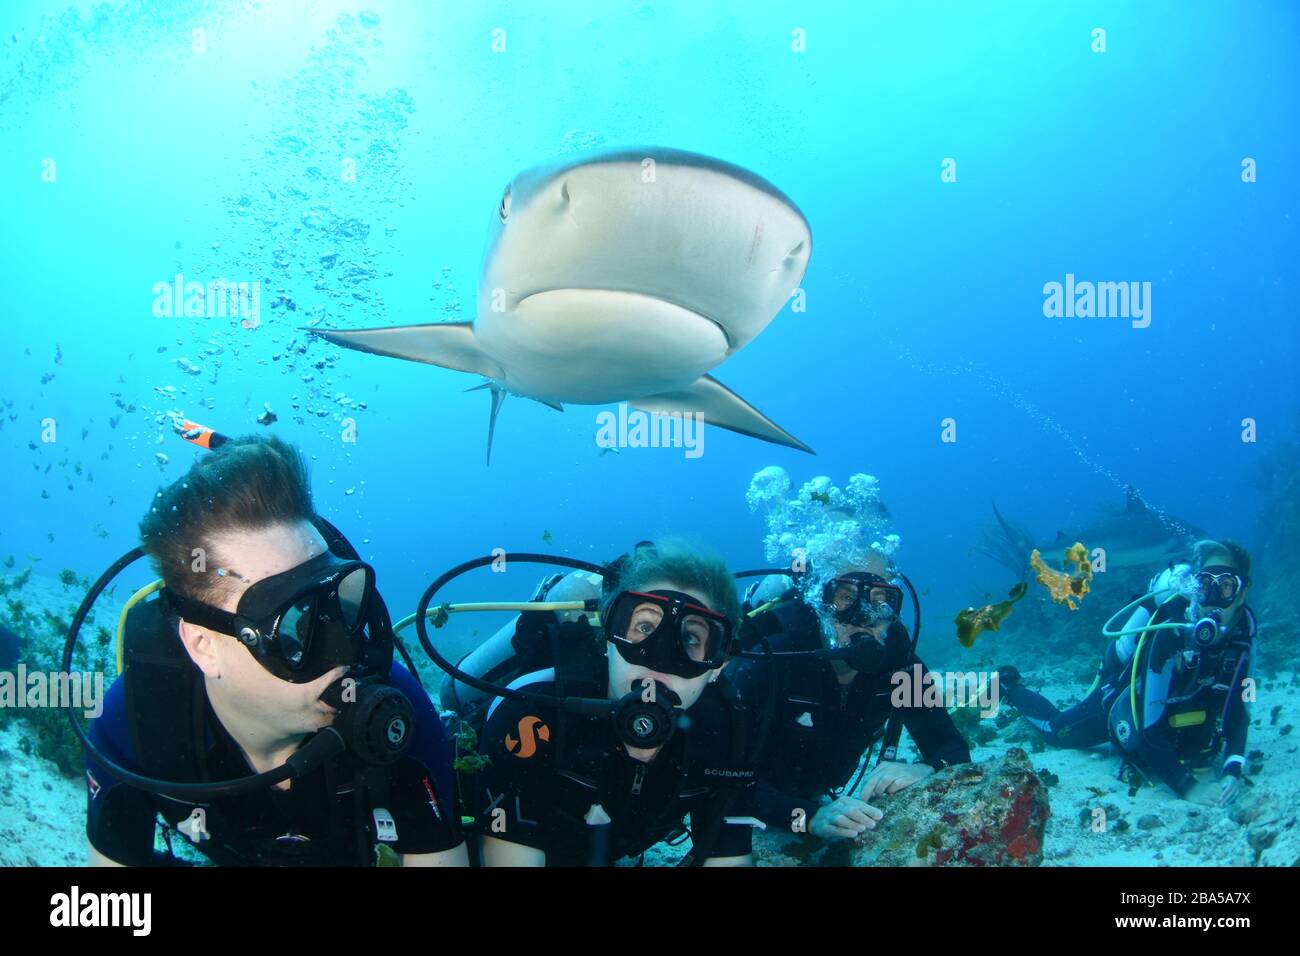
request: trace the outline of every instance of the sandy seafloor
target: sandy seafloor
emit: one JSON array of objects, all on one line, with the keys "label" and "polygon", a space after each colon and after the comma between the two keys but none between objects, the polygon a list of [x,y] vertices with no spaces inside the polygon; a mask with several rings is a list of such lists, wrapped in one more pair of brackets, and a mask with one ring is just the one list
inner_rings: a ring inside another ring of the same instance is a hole
[{"label": "sandy seafloor", "polygon": [[[1118,760],[1106,745],[1089,752],[1045,749],[1034,752],[1035,731],[1019,719],[999,730],[997,738],[983,745],[971,741],[974,760],[995,758],[1014,745],[1028,750],[1035,768],[1060,778],[1049,789],[1052,813],[1044,838],[1044,866],[1288,866],[1300,864],[1300,736],[1291,729],[1300,722],[1300,673],[1285,671],[1278,675],[1260,678],[1247,751],[1263,754],[1247,762],[1261,768],[1228,808],[1202,808],[1177,798],[1164,787],[1142,787],[1134,794],[1116,778]],[[21,749],[22,738],[31,734],[21,717],[0,728],[0,866],[79,865],[86,861],[84,778],[64,775],[49,761]],[[56,582],[34,574],[21,596],[30,606],[45,603],[60,611],[76,601]],[[1086,692],[1087,686],[1067,681],[1051,682],[1053,668],[1039,668],[1037,688],[1064,707]],[[762,835],[755,843],[760,866],[794,861],[781,854],[777,841]],[[646,854],[646,864],[673,864],[686,849],[660,845]],[[1109,827],[1100,833],[1080,823],[1097,805],[1106,808]],[[915,759],[905,736],[903,755]]]}]

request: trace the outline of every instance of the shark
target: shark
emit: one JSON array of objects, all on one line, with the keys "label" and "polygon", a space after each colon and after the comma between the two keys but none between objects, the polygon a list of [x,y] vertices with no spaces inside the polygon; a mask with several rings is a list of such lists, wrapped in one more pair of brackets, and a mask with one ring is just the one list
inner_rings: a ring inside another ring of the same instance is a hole
[{"label": "shark", "polygon": [[1023,577],[1027,572],[1030,553],[1036,548],[1048,559],[1056,557],[1077,540],[1083,542],[1090,552],[1097,548],[1104,548],[1107,568],[1157,568],[1188,558],[1192,543],[1208,535],[1202,529],[1151,508],[1136,489],[1129,486],[1123,508],[1107,507],[1092,521],[1080,527],[1060,532],[1050,542],[1036,543],[1024,527],[1006,519],[994,503],[993,510],[997,523],[997,528],[987,530],[976,550]]},{"label": "shark", "polygon": [[506,186],[492,215],[480,272],[474,320],[356,329],[313,328],[306,330],[344,348],[426,364],[482,377],[492,399],[488,425],[488,463],[500,405],[506,395],[523,396],[563,412],[565,405],[627,404],[650,413],[697,415],[704,423],[812,454],[813,450],[709,374],[761,333],[799,289],[811,254],[811,231],[805,215],[783,192],[751,171],[716,158],[666,147],[596,150],[523,171]]}]

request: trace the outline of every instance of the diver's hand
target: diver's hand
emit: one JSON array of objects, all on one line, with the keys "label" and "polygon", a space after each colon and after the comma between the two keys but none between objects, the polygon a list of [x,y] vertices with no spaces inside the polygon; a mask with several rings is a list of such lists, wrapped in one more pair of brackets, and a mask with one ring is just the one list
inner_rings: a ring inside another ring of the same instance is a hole
[{"label": "diver's hand", "polygon": [[1214,807],[1219,806],[1223,794],[1221,788],[1215,782],[1199,781],[1189,789],[1185,795],[1186,800],[1203,806]]},{"label": "diver's hand", "polygon": [[850,839],[858,836],[867,830],[874,829],[877,821],[883,816],[883,811],[861,800],[846,796],[841,796],[829,804],[820,808],[815,814],[810,824],[809,830],[813,835],[825,839]]},{"label": "diver's hand", "polygon": [[891,794],[905,788],[934,773],[934,769],[925,764],[912,764],[890,761],[884,761],[877,766],[866,779],[859,795],[862,800],[869,800],[877,794]]}]

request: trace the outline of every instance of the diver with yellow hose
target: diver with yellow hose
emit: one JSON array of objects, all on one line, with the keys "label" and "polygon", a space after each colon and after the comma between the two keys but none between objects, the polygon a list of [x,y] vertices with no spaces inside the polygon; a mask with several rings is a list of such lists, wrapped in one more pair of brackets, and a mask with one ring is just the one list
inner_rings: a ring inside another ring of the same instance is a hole
[{"label": "diver with yellow hose", "polygon": [[[678,541],[643,542],[632,552],[604,567],[558,556],[516,553],[502,555],[506,562],[549,563],[575,568],[603,579],[597,597],[556,602],[554,588],[542,588],[544,602],[433,605],[433,599],[448,582],[496,560],[490,556],[466,561],[433,580],[412,617],[423,649],[456,682],[443,692],[454,695],[464,722],[477,730],[482,764],[467,772],[461,793],[465,809],[472,814],[479,858],[486,866],[600,866],[643,854],[656,843],[690,839],[691,849],[681,865],[734,866],[750,864],[752,820],[737,811],[740,793],[753,781],[747,719],[723,671],[735,654],[740,612],[734,581],[722,560]],[[523,614],[487,642],[490,651],[462,659],[463,668],[444,657],[430,637],[430,628],[442,627],[450,614],[478,610],[521,610]]]},{"label": "diver with yellow hose", "polygon": [[[1191,562],[1170,567],[1152,579],[1149,592],[1118,611],[1102,631],[1110,639],[1092,688],[1083,700],[1062,712],[1043,696],[1024,687],[1016,667],[999,667],[1002,700],[1013,706],[1055,746],[1089,749],[1110,739],[1125,758],[1120,776],[1136,771],[1163,781],[1179,796],[1206,805],[1224,804],[1237,796],[1249,722],[1247,691],[1256,639],[1256,618],[1245,602],[1250,583],[1250,554],[1234,540],[1196,542]],[[1199,780],[1193,770],[1204,768],[1222,752],[1218,783]],[[1112,630],[1117,618],[1132,611],[1121,630]]]},{"label": "diver with yellow hose", "polygon": [[[272,436],[231,439],[194,425],[182,437],[209,450],[182,478],[157,492],[140,525],[141,542],[104,572],[82,601],[65,638],[64,669],[68,670],[86,617],[109,583],[139,559],[149,556],[162,580],[134,593],[119,622],[118,671],[101,715],[84,729],[70,707],[71,727],[86,747],[87,827],[91,862],[98,865],[170,865],[182,861],[172,852],[179,841],[217,865],[434,866],[468,862],[442,724],[395,635],[372,568],[312,505],[306,463],[296,448]],[[159,823],[168,853],[154,852]],[[395,662],[394,651],[407,659],[408,669]]]}]

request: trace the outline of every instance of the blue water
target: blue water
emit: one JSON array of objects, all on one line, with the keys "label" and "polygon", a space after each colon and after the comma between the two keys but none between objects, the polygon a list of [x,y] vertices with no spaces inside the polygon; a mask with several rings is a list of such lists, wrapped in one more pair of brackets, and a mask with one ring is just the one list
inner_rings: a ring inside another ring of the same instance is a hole
[{"label": "blue water", "polygon": [[[1299,15],[1291,4],[1013,4],[553,3],[244,5],[236,2],[69,5],[65,1],[0,7],[1,261],[5,332],[1,555],[91,575],[137,542],[135,528],[156,487],[180,476],[196,454],[160,419],[171,408],[230,434],[254,432],[265,402],[279,415],[272,427],[312,456],[317,506],[375,560],[389,603],[407,610],[430,579],[451,564],[502,547],[607,559],[639,539],[677,532],[713,546],[737,567],[763,564],[764,520],[744,503],[754,472],[778,463],[795,481],[874,474],[902,541],[898,558],[940,619],[1008,580],[1008,572],[971,551],[994,501],[1043,538],[1121,500],[1130,483],[1158,510],[1251,544],[1259,505],[1250,479],[1259,460],[1297,425],[1297,151]],[[813,227],[805,314],[784,310],[755,341],[715,371],[718,378],[819,452],[816,457],[713,429],[701,459],[667,449],[598,454],[593,407],[556,412],[518,397],[505,401],[490,468],[483,463],[489,400],[468,375],[316,345],[289,373],[282,354],[308,320],[354,327],[472,318],[485,230],[506,183],[520,170],[586,145],[673,145],[752,168],[796,201]],[[265,279],[259,329],[215,319],[154,318],[152,288],[181,271],[192,281]],[[1078,279],[1152,283],[1152,322],[1043,317],[1043,285]],[[482,580],[483,595],[532,588],[529,582]],[[340,414],[356,416],[358,443],[339,441]],[[1242,418],[1257,420],[1259,441],[1241,442]],[[44,418],[57,421],[58,441],[40,442]],[[957,420],[957,442],[940,441],[943,419]],[[1243,158],[1255,159],[1259,181],[1242,183]],[[793,29],[806,30],[807,52],[791,52]],[[1106,29],[1106,52],[1091,51],[1093,28]],[[957,182],[940,180],[944,159],[956,160]],[[338,175],[346,158],[356,160],[355,184]],[[506,52],[492,52],[493,29],[505,29]],[[345,411],[336,392],[368,408]]]}]

